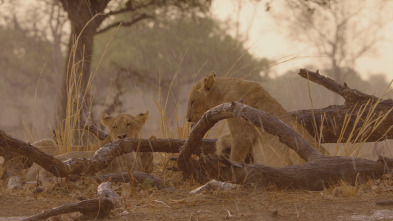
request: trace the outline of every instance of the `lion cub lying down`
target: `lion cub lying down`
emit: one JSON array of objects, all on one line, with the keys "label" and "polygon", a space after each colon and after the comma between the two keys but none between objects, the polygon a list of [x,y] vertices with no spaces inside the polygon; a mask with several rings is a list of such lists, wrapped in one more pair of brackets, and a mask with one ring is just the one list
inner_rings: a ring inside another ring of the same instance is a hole
[{"label": "lion cub lying down", "polygon": [[[141,132],[143,127],[148,119],[149,113],[147,110],[145,113],[141,113],[136,116],[133,116],[129,114],[121,114],[115,117],[112,117],[106,114],[102,114],[101,119],[101,123],[107,127],[109,132],[107,138],[103,141],[101,145],[104,145],[113,141],[128,138],[140,138]],[[153,171],[153,152],[133,153],[129,153],[116,158],[114,163],[119,164],[114,168],[118,168],[122,171],[126,171],[130,168],[134,168],[134,170],[150,173]]]},{"label": "lion cub lying down", "polygon": [[[145,112],[135,116],[128,114],[121,114],[115,117],[104,114],[101,117],[101,121],[108,129],[108,135],[106,139],[94,145],[97,149],[113,141],[128,138],[139,138],[143,127],[148,118],[149,112]],[[153,153],[129,153],[124,155],[123,155],[116,158],[112,161],[109,167],[101,171],[105,173],[125,171],[132,169],[143,172],[150,173],[153,171]],[[44,139],[31,144],[34,146],[51,155],[57,155],[56,158],[63,160],[71,158],[91,158],[95,153],[94,151],[76,151],[58,155],[58,146],[50,139]],[[42,178],[47,176],[47,172],[38,165],[34,164],[28,171],[26,175],[26,180],[28,181],[36,179],[37,173]],[[84,149],[80,147],[76,147],[75,150]]]},{"label": "lion cub lying down", "polygon": [[[250,106],[264,111],[280,119],[293,128],[297,128],[297,132],[302,132],[302,136],[315,146],[318,151],[327,154],[326,150],[321,145],[315,145],[315,139],[303,129],[301,125],[298,125],[296,119],[281,106],[259,83],[251,81],[224,77],[216,77],[215,73],[211,72],[208,76],[202,79],[194,85],[190,94],[188,102],[187,119],[190,122],[196,123],[207,110],[223,103],[243,100],[243,103]],[[230,131],[230,135],[224,135],[217,140],[216,147],[216,154],[223,156],[226,154],[226,149],[231,148],[229,159],[238,162],[243,163],[250,152],[255,163],[279,167],[296,164],[304,162],[298,155],[298,154],[279,141],[278,137],[263,131],[242,120],[232,118],[226,120]]]}]

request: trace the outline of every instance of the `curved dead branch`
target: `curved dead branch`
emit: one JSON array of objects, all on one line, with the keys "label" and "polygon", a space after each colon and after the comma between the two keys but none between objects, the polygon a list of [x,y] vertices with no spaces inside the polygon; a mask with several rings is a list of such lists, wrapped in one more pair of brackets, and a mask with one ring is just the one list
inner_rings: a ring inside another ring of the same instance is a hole
[{"label": "curved dead branch", "polygon": [[[201,182],[204,182],[209,179],[217,179],[225,181],[232,181],[239,184],[250,184],[265,187],[273,184],[282,187],[293,187],[314,190],[320,190],[332,183],[342,180],[352,183],[372,177],[380,177],[386,171],[391,169],[385,167],[383,163],[369,160],[349,157],[324,156],[313,148],[308,142],[282,121],[262,111],[237,102],[233,102],[220,105],[207,111],[193,129],[190,134],[189,138],[180,152],[178,160],[178,164],[180,168],[185,176],[192,176]],[[282,168],[276,168],[263,165],[241,165],[213,156],[207,156],[201,155],[198,161],[190,157],[197,150],[203,136],[214,124],[220,120],[234,117],[248,121],[270,133],[279,137],[280,141],[285,144],[296,152],[307,162],[303,164],[290,166]]]}]

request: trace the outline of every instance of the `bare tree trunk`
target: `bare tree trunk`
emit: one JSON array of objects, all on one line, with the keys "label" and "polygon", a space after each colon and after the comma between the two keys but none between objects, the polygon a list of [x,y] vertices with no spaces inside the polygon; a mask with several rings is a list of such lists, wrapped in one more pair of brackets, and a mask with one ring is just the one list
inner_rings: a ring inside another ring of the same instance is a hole
[{"label": "bare tree trunk", "polygon": [[[58,117],[60,124],[64,118],[65,119],[67,108],[71,99],[69,97],[80,93],[83,94],[87,94],[87,87],[90,77],[91,61],[93,49],[93,44],[94,36],[98,27],[99,27],[103,20],[102,16],[98,15],[107,7],[109,0],[105,0],[96,2],[90,1],[74,1],[60,0],[65,10],[67,11],[69,19],[71,23],[71,33],[68,45],[68,49],[66,59],[66,66],[63,78],[63,83],[61,88],[60,103],[60,107],[58,110]],[[73,85],[76,81],[78,85]]]}]

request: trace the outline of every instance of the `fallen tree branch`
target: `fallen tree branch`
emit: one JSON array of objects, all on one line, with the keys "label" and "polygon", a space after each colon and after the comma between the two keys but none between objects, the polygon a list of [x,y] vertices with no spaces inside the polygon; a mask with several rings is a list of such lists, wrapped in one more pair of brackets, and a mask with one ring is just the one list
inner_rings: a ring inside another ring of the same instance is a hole
[{"label": "fallen tree branch", "polygon": [[27,221],[32,221],[45,219],[50,217],[67,213],[79,212],[83,215],[82,219],[97,219],[104,218],[110,215],[110,212],[113,208],[121,206],[120,196],[111,188],[112,184],[111,178],[106,182],[102,182],[97,188],[97,199],[90,199],[79,202],[67,204],[53,209],[47,210],[38,214],[37,214],[22,220]]},{"label": "fallen tree branch", "polygon": [[248,165],[234,165],[230,162],[226,164],[214,157],[209,156],[200,161],[200,166],[205,172],[209,178],[219,179],[223,181],[230,181],[247,186],[267,187],[273,185],[283,189],[290,188],[297,188],[316,191],[325,189],[341,180],[352,184],[365,182],[369,179],[376,179],[382,177],[383,174],[391,172],[391,168],[386,168],[382,163],[365,159],[348,157],[330,156],[323,157],[298,165],[294,165],[281,168],[276,168],[258,164]]},{"label": "fallen tree branch", "polygon": [[[377,103],[369,103],[355,106],[339,105],[330,106],[326,108],[311,110],[303,110],[291,112],[309,133],[313,136],[317,136],[321,135],[321,143],[335,143],[339,142],[343,143],[348,141],[353,143],[360,142],[357,138],[361,137],[363,142],[375,142],[387,139],[393,139],[393,132],[392,128],[393,122],[393,102],[390,100],[384,100]],[[313,116],[315,116],[316,126],[314,123]],[[346,128],[345,132],[342,128]],[[361,133],[365,131],[367,133]]]},{"label": "fallen tree branch", "polygon": [[22,220],[25,221],[36,221],[46,219],[50,217],[59,215],[67,213],[78,212],[82,213],[84,218],[89,219],[93,219],[102,218],[106,217],[110,215],[110,211],[114,208],[113,203],[108,199],[100,199],[96,198],[98,199],[94,199],[84,200],[79,202],[67,204],[53,209],[47,210],[41,213],[34,215]]},{"label": "fallen tree branch", "polygon": [[54,175],[60,177],[65,177],[70,173],[70,169],[61,161],[52,156],[47,154],[40,150],[34,147],[30,143],[26,143],[18,139],[8,136],[4,131],[0,130],[0,149],[3,149],[0,152],[9,152],[16,153],[28,159],[29,161],[34,162],[43,167]]},{"label": "fallen tree branch", "polygon": [[[92,158],[88,159],[70,159],[63,161],[45,153],[30,144],[7,135],[5,132],[0,130],[0,153],[14,153],[23,156],[32,162],[36,163],[57,177],[67,177],[73,175],[79,176],[82,175],[94,175],[99,171],[107,167],[113,159],[127,153],[134,152],[139,148],[139,152],[161,152],[178,153],[180,148],[185,142],[185,140],[173,139],[141,139],[133,138],[112,142],[107,144],[98,150]],[[198,152],[208,154],[214,151],[215,140],[205,139],[202,143],[201,148],[198,148]]]},{"label": "fallen tree branch", "polygon": [[[382,162],[349,157],[325,156],[318,152],[304,139],[291,128],[283,122],[276,118],[262,111],[237,102],[223,104],[211,109],[204,114],[201,119],[192,130],[188,140],[182,148],[178,160],[178,164],[183,173],[186,177],[192,176],[203,183],[210,179],[218,179],[224,181],[232,181],[238,184],[251,184],[265,187],[272,184],[282,187],[294,187],[312,190],[321,190],[331,183],[344,180],[350,183],[371,177],[375,178],[382,176],[385,170],[390,171],[390,168],[385,168]],[[247,121],[271,134],[278,136],[281,142],[285,144],[299,154],[299,156],[307,162],[303,164],[279,168],[275,168],[263,165],[248,165],[244,166],[228,161],[223,161],[216,157],[208,157],[201,155],[198,161],[190,157],[195,151],[200,143],[203,136],[214,124],[220,120],[235,117]]]},{"label": "fallen tree branch", "polygon": [[207,111],[193,128],[190,133],[189,138],[181,149],[178,159],[178,166],[182,169],[184,177],[187,177],[191,175],[202,182],[206,182],[206,178],[199,172],[198,165],[191,157],[199,147],[202,139],[206,132],[218,122],[218,121],[229,118],[238,118],[252,122],[255,126],[263,128],[265,131],[274,135],[278,135],[280,141],[296,151],[303,160],[307,161],[324,156],[317,151],[302,137],[287,125],[277,118],[271,116],[265,112],[237,102],[233,102],[231,103],[226,103],[218,106]]},{"label": "fallen tree branch", "polygon": [[329,78],[319,74],[319,71],[313,72],[306,69],[300,69],[299,73],[298,74],[304,78],[314,82],[323,86],[329,90],[336,93],[340,95],[344,98],[346,103],[349,103],[353,104],[357,103],[361,100],[367,101],[370,100],[375,101],[379,99],[377,97],[366,94],[363,93],[355,89],[352,89],[348,87],[346,83],[342,84],[340,84]]},{"label": "fallen tree branch", "polygon": [[[346,84],[342,85],[337,83],[330,79],[321,75],[317,72],[313,72],[306,69],[301,69],[299,75],[323,86],[330,90],[339,94],[345,99],[345,105],[334,105],[320,109],[295,111],[291,112],[309,133],[313,136],[321,136],[321,143],[354,142],[374,142],[386,139],[393,139],[393,133],[392,129],[393,121],[393,102],[391,99],[383,100],[370,95],[365,94],[357,90],[349,88]],[[347,128],[344,132],[342,128]]]}]

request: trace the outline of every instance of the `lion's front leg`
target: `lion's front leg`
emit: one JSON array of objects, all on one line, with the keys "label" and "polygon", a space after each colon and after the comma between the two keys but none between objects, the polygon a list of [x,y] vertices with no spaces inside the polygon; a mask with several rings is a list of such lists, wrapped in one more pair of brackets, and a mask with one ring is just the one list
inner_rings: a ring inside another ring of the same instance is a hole
[{"label": "lion's front leg", "polygon": [[[258,136],[257,135],[255,130],[252,126],[245,122],[237,119],[228,119],[227,121],[231,136],[232,140],[231,145],[230,160],[241,163],[244,163],[246,158],[254,144]],[[225,139],[228,140],[230,139]]]},{"label": "lion's front leg", "polygon": [[252,141],[255,140],[251,137],[244,134],[238,134],[234,136],[232,134],[232,143],[231,147],[232,147],[230,154],[230,160],[241,163],[244,163],[246,158],[249,153],[254,142]]},{"label": "lion's front leg", "polygon": [[227,134],[220,136],[217,141],[215,146],[216,150],[216,152],[215,150],[216,155],[224,157],[229,159],[231,150],[232,148],[232,138],[231,134]]}]

